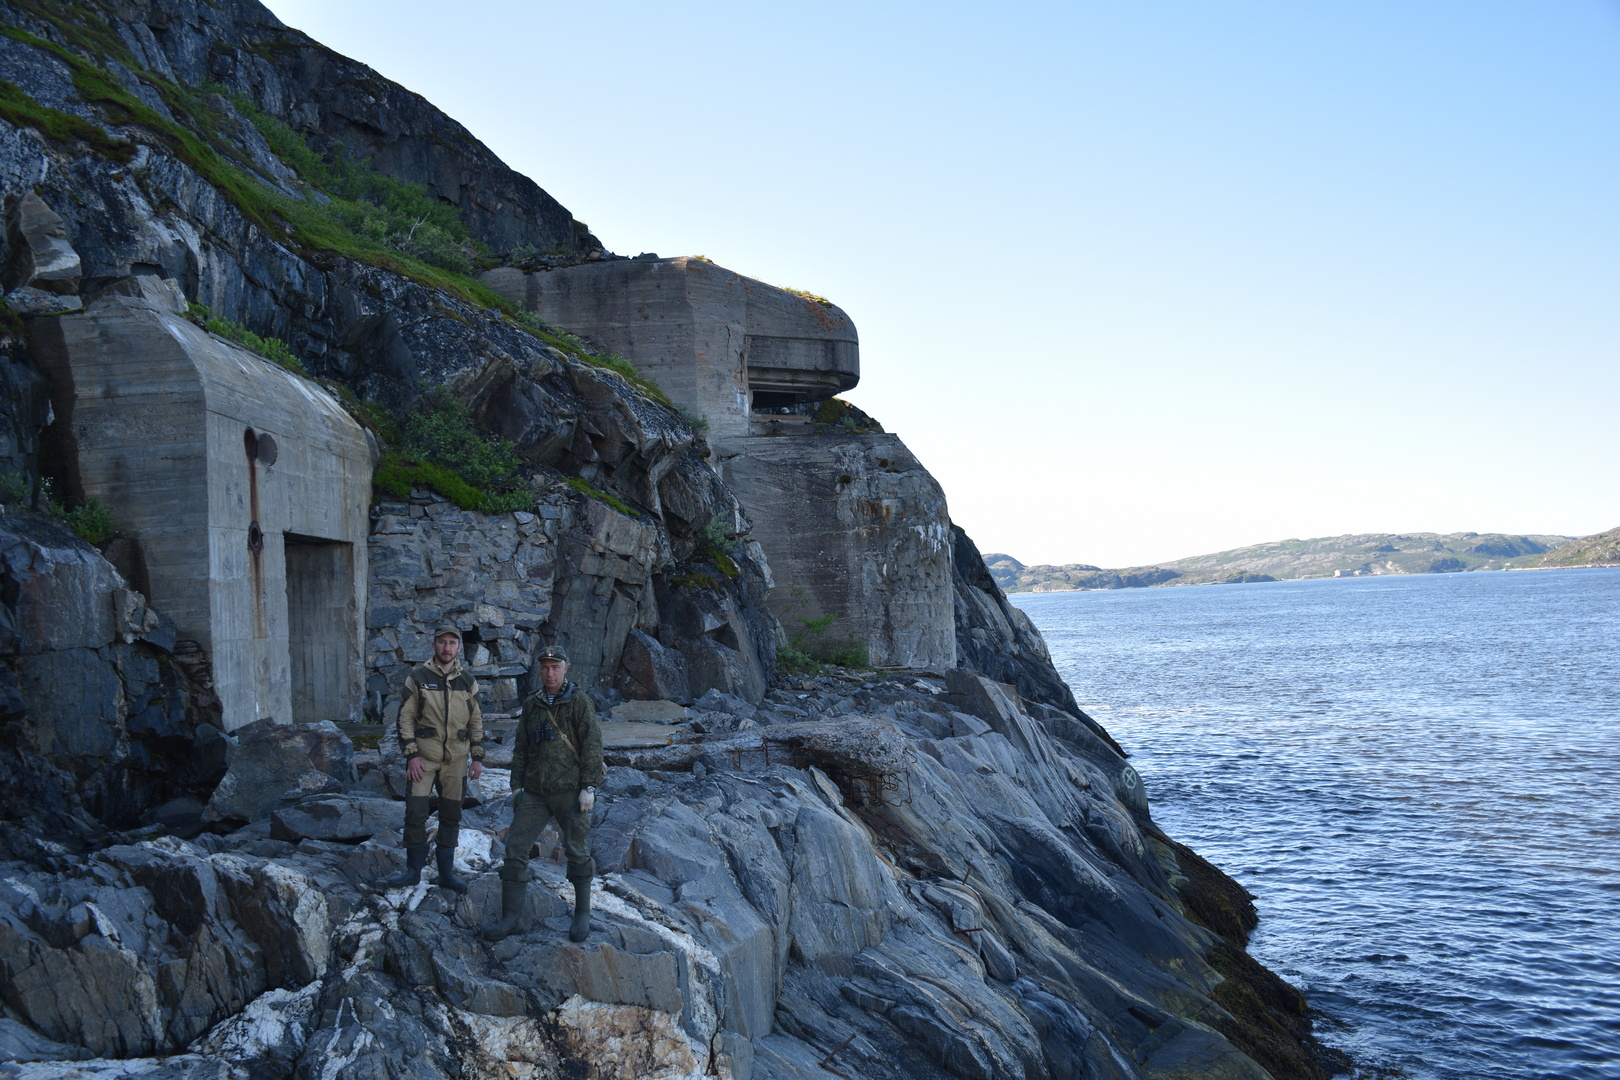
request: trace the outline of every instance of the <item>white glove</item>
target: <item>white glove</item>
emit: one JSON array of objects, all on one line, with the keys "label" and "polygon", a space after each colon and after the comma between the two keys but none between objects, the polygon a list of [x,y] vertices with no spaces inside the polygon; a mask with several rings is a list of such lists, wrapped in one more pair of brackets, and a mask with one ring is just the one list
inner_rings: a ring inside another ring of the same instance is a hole
[{"label": "white glove", "polygon": [[595,802],[595,789],[587,787],[580,790],[578,800],[580,811],[588,815],[592,810]]}]

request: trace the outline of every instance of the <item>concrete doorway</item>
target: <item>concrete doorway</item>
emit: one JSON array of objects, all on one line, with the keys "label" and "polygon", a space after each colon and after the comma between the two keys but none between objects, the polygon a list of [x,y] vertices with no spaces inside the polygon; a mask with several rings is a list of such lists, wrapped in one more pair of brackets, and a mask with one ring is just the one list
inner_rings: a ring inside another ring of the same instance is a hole
[{"label": "concrete doorway", "polygon": [[287,592],[288,638],[292,719],[297,724],[347,720],[355,709],[353,675],[358,658],[352,633],[355,588],[353,547],[349,543],[284,533]]}]

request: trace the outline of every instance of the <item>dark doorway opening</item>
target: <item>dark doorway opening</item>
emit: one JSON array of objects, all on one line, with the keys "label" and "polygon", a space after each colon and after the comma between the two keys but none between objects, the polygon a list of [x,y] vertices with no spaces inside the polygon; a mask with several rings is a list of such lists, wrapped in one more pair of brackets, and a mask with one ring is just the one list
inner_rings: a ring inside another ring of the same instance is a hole
[{"label": "dark doorway opening", "polygon": [[285,548],[292,719],[298,725],[326,720],[337,722],[348,720],[359,702],[349,700],[359,688],[353,685],[358,643],[353,639],[354,567],[352,544],[287,533],[284,537]]}]

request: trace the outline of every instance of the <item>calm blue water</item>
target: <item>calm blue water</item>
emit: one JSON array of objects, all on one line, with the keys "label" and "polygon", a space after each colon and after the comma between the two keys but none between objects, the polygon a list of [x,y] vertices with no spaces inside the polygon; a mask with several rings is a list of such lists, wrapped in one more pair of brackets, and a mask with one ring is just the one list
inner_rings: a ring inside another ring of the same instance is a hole
[{"label": "calm blue water", "polygon": [[1057,667],[1080,701],[1134,755],[1160,824],[1256,892],[1262,921],[1250,945],[1255,956],[1309,993],[1323,1038],[1356,1056],[1359,1076],[1403,1075],[1418,1080],[1615,1080],[1620,1074],[1620,583],[1620,569],[1411,576],[1015,596],[1043,632]]}]

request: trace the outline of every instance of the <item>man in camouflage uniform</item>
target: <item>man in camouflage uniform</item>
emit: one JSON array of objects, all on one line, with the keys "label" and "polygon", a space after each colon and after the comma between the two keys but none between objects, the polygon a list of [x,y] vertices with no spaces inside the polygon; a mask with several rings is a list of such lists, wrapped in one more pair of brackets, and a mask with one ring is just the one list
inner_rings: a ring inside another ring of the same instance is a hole
[{"label": "man in camouflage uniform", "polygon": [[587,693],[566,678],[568,658],[563,649],[550,646],[538,655],[541,687],[527,697],[515,736],[511,771],[514,813],[505,848],[505,861],[499,875],[502,881],[502,918],[484,932],[489,941],[502,939],[515,931],[526,899],[531,848],[550,819],[557,819],[567,859],[567,875],[575,890],[574,913],[569,935],[576,942],[585,940],[589,933],[590,885],[596,871],[589,844],[590,820],[598,786],[605,777],[601,728]]},{"label": "man in camouflage uniform", "polygon": [[398,742],[407,761],[408,790],[403,840],[407,851],[407,869],[384,882],[389,887],[415,886],[427,859],[426,822],[435,785],[439,793],[437,848],[438,885],[456,892],[466,892],[468,883],[453,874],[453,860],[460,832],[465,776],[480,777],[484,753],[482,721],[477,682],[460,664],[461,634],[454,626],[443,625],[434,632],[434,658],[414,668],[406,679],[404,700],[398,718]]}]

